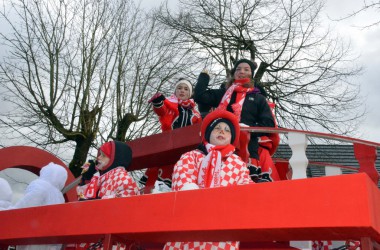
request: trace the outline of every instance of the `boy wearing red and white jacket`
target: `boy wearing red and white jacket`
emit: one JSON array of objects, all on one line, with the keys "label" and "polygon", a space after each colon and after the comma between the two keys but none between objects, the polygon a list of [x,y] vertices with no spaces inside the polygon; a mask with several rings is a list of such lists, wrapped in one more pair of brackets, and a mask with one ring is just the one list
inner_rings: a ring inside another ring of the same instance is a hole
[{"label": "boy wearing red and white jacket", "polygon": [[[235,148],[239,140],[240,129],[238,121],[235,115],[227,111],[218,110],[210,113],[203,119],[201,130],[202,142],[198,149],[188,152],[182,155],[179,161],[175,164],[172,179],[172,190],[175,191],[238,185],[253,183],[249,175],[249,171],[246,165],[238,155],[234,154]],[[225,242],[168,242],[164,248],[165,250],[194,249],[239,249],[239,242],[233,241]]]}]

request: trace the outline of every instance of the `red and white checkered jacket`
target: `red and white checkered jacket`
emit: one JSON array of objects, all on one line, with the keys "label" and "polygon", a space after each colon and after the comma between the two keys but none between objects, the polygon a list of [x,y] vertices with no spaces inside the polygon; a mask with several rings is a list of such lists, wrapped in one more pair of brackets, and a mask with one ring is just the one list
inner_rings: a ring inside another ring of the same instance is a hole
[{"label": "red and white checkered jacket", "polygon": [[118,167],[111,170],[100,177],[100,181],[101,185],[98,193],[98,197],[103,199],[119,197],[126,197],[139,194],[139,190],[135,182],[124,168],[125,167]]},{"label": "red and white checkered jacket", "polygon": [[[183,187],[190,184],[194,185],[194,184],[198,185],[198,173],[205,155],[200,150],[193,150],[182,155],[179,161],[175,164],[172,179],[172,190],[177,191],[182,190]],[[252,183],[246,164],[241,159],[238,155],[233,154],[222,161],[221,176],[220,186],[242,185]],[[187,249],[192,250],[199,249],[232,250],[239,249],[239,242],[233,241],[229,241],[225,242],[169,242],[165,245],[164,250],[174,250]],[[205,187],[199,186],[201,188]]]},{"label": "red and white checkered jacket", "polygon": [[[172,190],[177,191],[182,190],[184,185],[193,183],[198,185],[198,173],[202,162],[206,155],[199,150],[193,150],[182,155],[179,161],[175,164],[172,177]],[[252,182],[249,176],[249,171],[246,165],[239,156],[233,154],[225,159],[222,159],[221,178],[220,186],[240,185],[252,183]],[[202,185],[200,188],[204,188]]]}]

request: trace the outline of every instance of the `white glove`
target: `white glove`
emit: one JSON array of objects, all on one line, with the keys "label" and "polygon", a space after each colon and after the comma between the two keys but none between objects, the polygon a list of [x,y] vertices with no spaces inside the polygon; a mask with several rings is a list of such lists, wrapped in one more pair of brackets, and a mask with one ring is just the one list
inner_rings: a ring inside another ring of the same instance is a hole
[{"label": "white glove", "polygon": [[158,181],[158,180],[155,182],[155,186],[152,191],[153,194],[158,193],[163,193],[172,191],[171,188],[166,185],[163,181]]}]

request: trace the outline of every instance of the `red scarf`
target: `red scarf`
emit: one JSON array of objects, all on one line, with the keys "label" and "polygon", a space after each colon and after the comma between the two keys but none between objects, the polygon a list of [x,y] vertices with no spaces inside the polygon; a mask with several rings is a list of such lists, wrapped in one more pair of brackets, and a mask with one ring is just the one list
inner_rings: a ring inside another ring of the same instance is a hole
[{"label": "red scarf", "polygon": [[198,175],[198,185],[205,188],[212,187],[216,187],[220,186],[221,179],[222,159],[223,159],[229,156],[234,152],[235,148],[233,145],[229,144],[225,145],[217,146],[207,143],[205,144],[208,154],[203,160],[200,167]]},{"label": "red scarf", "polygon": [[231,97],[234,92],[237,92],[236,100],[234,104],[231,105],[233,112],[238,118],[239,122],[241,120],[240,119],[242,108],[247,92],[250,92],[254,90],[254,87],[250,88],[242,86],[248,83],[252,80],[248,78],[243,78],[245,79],[239,79],[235,80],[233,84],[228,88],[221,101],[218,107],[218,109],[227,110],[227,106],[228,106],[231,100]]},{"label": "red scarf", "polygon": [[96,172],[92,178],[91,178],[90,182],[87,187],[84,193],[84,196],[86,199],[97,198],[98,191],[100,187],[100,182],[99,180],[100,176],[99,172]]},{"label": "red scarf", "polygon": [[169,101],[173,103],[177,103],[178,105],[188,109],[191,109],[195,107],[195,103],[193,99],[182,100],[178,99],[174,94],[172,95],[168,98],[168,102]]}]

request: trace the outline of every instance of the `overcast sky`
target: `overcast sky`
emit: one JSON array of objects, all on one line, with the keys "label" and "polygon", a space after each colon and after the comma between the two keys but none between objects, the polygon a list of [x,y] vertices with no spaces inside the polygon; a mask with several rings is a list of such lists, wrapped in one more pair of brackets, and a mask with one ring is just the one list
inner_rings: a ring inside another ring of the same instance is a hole
[{"label": "overcast sky", "polygon": [[[351,40],[352,44],[352,50],[360,55],[359,62],[364,68],[364,73],[357,79],[360,86],[362,95],[366,97],[366,104],[368,113],[361,127],[361,130],[363,134],[361,138],[380,143],[380,131],[379,127],[380,121],[380,113],[379,115],[380,101],[379,95],[380,89],[380,25],[374,26],[366,29],[360,28],[380,20],[380,13],[373,10],[358,15],[349,19],[337,22],[329,20],[329,24],[335,26],[335,31],[346,38]],[[337,0],[326,0],[326,16],[333,19],[337,19],[353,12],[361,7],[362,1],[358,0],[347,0],[343,1]]]}]

